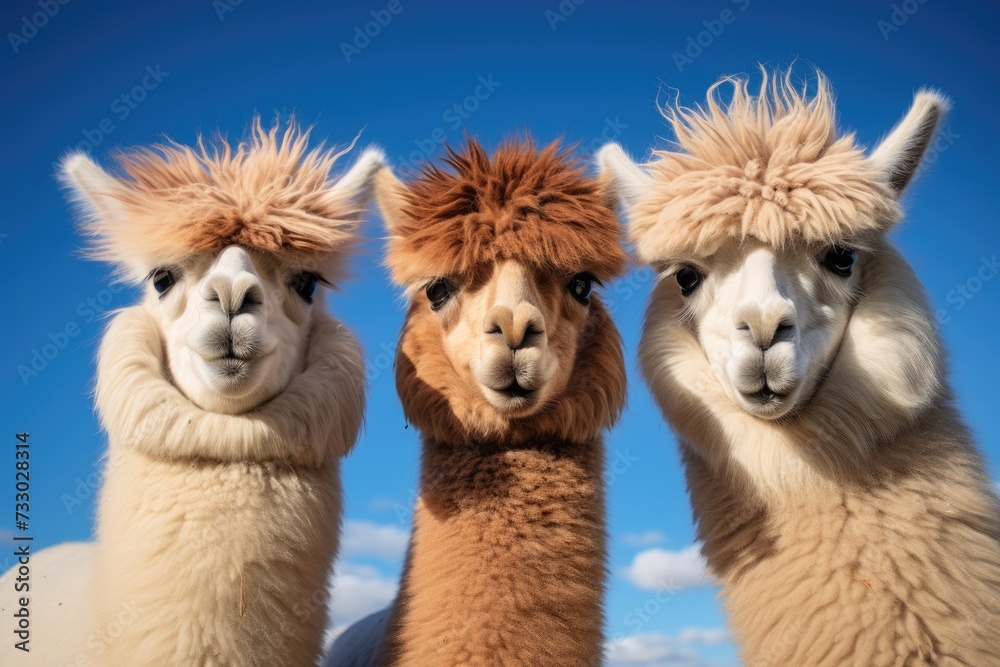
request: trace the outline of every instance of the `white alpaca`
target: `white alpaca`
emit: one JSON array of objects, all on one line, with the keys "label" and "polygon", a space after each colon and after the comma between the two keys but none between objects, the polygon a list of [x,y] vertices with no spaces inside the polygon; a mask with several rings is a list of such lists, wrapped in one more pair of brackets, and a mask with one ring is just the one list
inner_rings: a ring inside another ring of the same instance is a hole
[{"label": "white alpaca", "polygon": [[[255,122],[248,141],[234,151],[223,143],[210,151],[173,145],[127,155],[120,160],[125,176],[113,176],[79,153],[64,160],[62,173],[83,211],[99,257],[115,262],[126,277],[148,281],[145,301],[118,314],[108,328],[99,355],[97,406],[110,441],[100,498],[96,545],[64,545],[39,554],[31,564],[40,581],[35,596],[32,653],[6,653],[15,661],[41,665],[313,665],[319,657],[327,618],[328,578],[338,547],[341,510],[339,460],[355,443],[364,410],[364,371],[360,348],[354,336],[326,311],[317,286],[339,276],[382,154],[371,149],[336,183],[328,175],[339,153],[306,150],[308,136],[292,126],[281,136]],[[10,573],[2,583],[5,600]]]},{"label": "white alpaca", "polygon": [[902,214],[897,200],[917,168],[948,104],[940,94],[920,91],[909,113],[872,154],[866,156],[850,136],[837,136],[831,90],[820,74],[817,95],[808,97],[777,77],[752,96],[741,79],[728,79],[735,89],[728,106],[717,101],[714,87],[705,108],[670,111],[679,151],[656,151],[650,164],[636,166],[616,144],[603,148],[598,159],[624,203],[638,257],[662,271],[648,310],[640,354],[645,378],[679,439],[703,552],[722,585],[736,640],[747,665],[1000,665],[1000,515],[972,439],[953,405],[937,333],[918,278],[885,235]]}]

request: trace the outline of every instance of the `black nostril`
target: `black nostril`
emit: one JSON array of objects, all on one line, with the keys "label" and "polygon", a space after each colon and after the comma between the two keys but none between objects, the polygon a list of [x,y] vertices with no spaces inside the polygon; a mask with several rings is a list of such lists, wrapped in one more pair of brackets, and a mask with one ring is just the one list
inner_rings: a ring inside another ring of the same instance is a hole
[{"label": "black nostril", "polygon": [[776,329],[773,338],[776,339],[780,337],[790,335],[794,329],[795,325],[791,323],[780,323]]}]

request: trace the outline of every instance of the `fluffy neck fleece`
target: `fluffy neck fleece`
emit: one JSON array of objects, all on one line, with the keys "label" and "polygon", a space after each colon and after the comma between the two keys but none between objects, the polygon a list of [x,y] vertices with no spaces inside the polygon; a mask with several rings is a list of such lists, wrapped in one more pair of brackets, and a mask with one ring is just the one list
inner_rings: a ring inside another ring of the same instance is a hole
[{"label": "fluffy neck fleece", "polygon": [[295,378],[282,393],[248,413],[229,415],[204,411],[184,396],[167,378],[165,352],[156,323],[140,306],[121,312],[108,330],[101,349],[97,387],[97,407],[114,446],[133,450],[162,461],[201,460],[220,462],[283,462],[302,467],[315,467],[349,452],[355,440],[363,411],[363,375],[356,366],[358,351],[353,336],[338,322],[328,317],[319,317],[313,325],[307,351],[306,370]]},{"label": "fluffy neck fleece", "polygon": [[[337,550],[340,515],[339,458],[353,446],[363,415],[364,379],[362,358],[355,338],[334,319],[322,315],[312,326],[303,372],[280,394],[251,412],[229,416],[203,411],[183,396],[165,376],[164,351],[155,321],[140,305],[121,312],[109,328],[101,349],[97,395],[98,409],[110,437],[110,450],[100,504],[97,578],[98,661],[103,664],[313,665],[319,655],[326,622],[328,574]],[[127,609],[130,623],[115,622]]]}]

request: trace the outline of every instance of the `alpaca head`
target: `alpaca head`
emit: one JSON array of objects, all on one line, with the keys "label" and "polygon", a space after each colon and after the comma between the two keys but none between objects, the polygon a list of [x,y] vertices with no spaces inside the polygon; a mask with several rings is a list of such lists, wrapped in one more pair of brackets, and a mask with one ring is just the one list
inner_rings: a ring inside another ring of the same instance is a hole
[{"label": "alpaca head", "polygon": [[504,143],[491,158],[472,140],[461,154],[452,152],[447,160],[450,170],[431,168],[408,188],[385,169],[376,178],[376,197],[390,232],[388,260],[395,281],[406,288],[411,303],[397,358],[397,385],[409,420],[439,438],[495,438],[507,441],[521,437],[590,438],[617,418],[624,396],[624,371],[618,335],[594,288],[623,271],[625,260],[613,214],[597,181],[589,178],[554,144],[540,151],[526,143]]},{"label": "alpaca head", "polygon": [[[617,145],[606,146],[598,157],[603,171],[612,178],[627,215],[639,258],[661,271],[647,320],[643,362],[647,376],[656,375],[674,362],[667,358],[690,340],[716,380],[725,401],[754,417],[773,420],[787,416],[809,402],[829,372],[866,285],[865,273],[885,242],[882,237],[900,217],[899,196],[912,176],[948,103],[937,92],[920,92],[907,116],[874,152],[866,155],[850,135],[837,135],[831,89],[821,74],[813,96],[795,89],[787,76],[766,77],[757,96],[750,93],[743,79],[726,78],[711,88],[706,107],[668,111],[680,151],[655,151],[653,161],[641,166],[632,162]],[[715,90],[726,82],[733,87],[732,99],[725,105],[718,101]],[[653,344],[671,335],[675,343]]]},{"label": "alpaca head", "polygon": [[307,149],[308,134],[293,124],[280,135],[277,127],[265,131],[256,119],[246,142],[233,149],[221,138],[215,146],[193,148],[172,144],[119,155],[120,175],[108,173],[82,153],[68,156],[62,164],[62,176],[83,212],[86,231],[94,240],[93,255],[116,264],[123,279],[145,283],[144,307],[158,320],[172,382],[200,407],[214,412],[239,413],[254,408],[280,392],[303,367],[310,325],[323,306],[323,288],[339,277],[375,173],[383,161],[380,151],[370,149],[339,180],[331,180],[330,170],[341,153]]}]

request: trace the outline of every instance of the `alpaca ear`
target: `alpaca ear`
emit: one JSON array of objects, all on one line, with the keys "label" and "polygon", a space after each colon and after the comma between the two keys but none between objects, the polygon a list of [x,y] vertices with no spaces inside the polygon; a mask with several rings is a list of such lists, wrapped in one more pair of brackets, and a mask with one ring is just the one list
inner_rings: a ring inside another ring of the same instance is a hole
[{"label": "alpaca ear", "polygon": [[126,188],[118,179],[104,171],[101,167],[85,154],[80,151],[66,156],[61,162],[58,173],[59,180],[70,192],[70,199],[81,208],[89,231],[101,235],[104,227],[119,220],[123,217],[119,196],[125,192]]},{"label": "alpaca ear", "polygon": [[86,154],[78,152],[66,156],[60,163],[58,178],[67,189],[71,200],[77,207],[81,225],[92,241],[87,254],[93,259],[106,261],[116,265],[119,277],[140,283],[149,269],[137,255],[123,251],[114,240],[129,222],[121,201],[129,194],[128,185],[104,170]]},{"label": "alpaca ear", "polygon": [[942,94],[936,91],[925,89],[918,92],[910,109],[904,117],[871,154],[869,158],[879,172],[883,174],[887,182],[897,196],[901,194],[916,172],[941,120],[951,105],[950,100]]},{"label": "alpaca ear", "polygon": [[617,209],[619,205],[627,209],[638,201],[650,185],[652,179],[643,169],[628,156],[619,144],[613,142],[605,145],[597,153],[595,158],[599,169],[599,177],[606,204],[613,209]]},{"label": "alpaca ear", "polygon": [[379,208],[387,230],[391,234],[396,234],[400,227],[411,218],[404,211],[408,190],[405,184],[397,178],[390,168],[384,166],[375,176],[374,182],[375,199]]},{"label": "alpaca ear", "polygon": [[350,168],[336,182],[329,192],[330,198],[335,201],[349,201],[356,202],[364,206],[370,201],[372,195],[375,175],[386,164],[386,158],[384,153],[381,149],[373,147],[365,150]]}]

